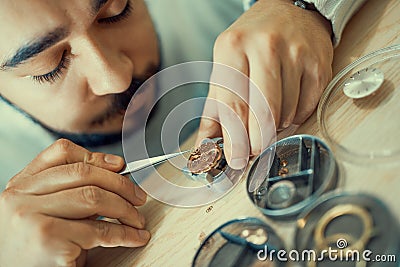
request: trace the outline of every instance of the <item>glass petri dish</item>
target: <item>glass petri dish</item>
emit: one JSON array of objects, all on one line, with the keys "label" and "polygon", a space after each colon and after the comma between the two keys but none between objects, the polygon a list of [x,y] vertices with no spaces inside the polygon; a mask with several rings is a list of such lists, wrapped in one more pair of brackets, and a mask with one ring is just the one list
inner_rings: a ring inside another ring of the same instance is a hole
[{"label": "glass petri dish", "polygon": [[[346,161],[365,164],[378,163],[397,163],[400,158],[400,121],[399,117],[400,111],[400,44],[375,51],[351,63],[336,75],[323,93],[317,110],[318,122],[321,132],[331,147],[336,157]],[[360,90],[369,90],[368,84],[375,72],[383,73],[384,79],[379,88],[369,95],[359,98],[351,98],[344,93],[350,81],[360,83]],[[361,77],[365,80],[354,81],[354,77]]]},{"label": "glass petri dish", "polygon": [[[303,210],[314,202],[319,197],[324,193],[334,189],[337,185],[339,173],[337,164],[330,149],[323,141],[316,137],[309,135],[295,135],[283,139],[273,144],[272,149],[268,148],[255,159],[247,175],[247,193],[251,201],[265,216],[276,219],[289,221],[294,219]],[[258,180],[259,187],[255,190],[250,190],[254,180]],[[272,164],[268,160],[273,157]],[[283,168],[287,170],[282,174]],[[267,166],[267,169],[262,166]]]},{"label": "glass petri dish", "polygon": [[204,241],[198,250],[192,262],[192,267],[218,267],[222,266],[227,267],[283,267],[287,266],[287,262],[280,260],[277,256],[278,252],[285,250],[284,244],[282,240],[276,233],[273,228],[258,218],[252,217],[244,218],[234,219],[223,224],[211,233]]},{"label": "glass petri dish", "polygon": [[[400,248],[399,237],[400,231],[399,224],[387,205],[375,196],[370,194],[341,191],[326,193],[299,215],[296,226],[294,238],[294,243],[297,251],[315,251],[318,256],[318,262],[311,261],[307,262],[301,262],[299,266],[338,267],[352,267],[361,265],[371,267],[398,267],[398,263],[394,262],[379,262],[373,260],[363,265],[363,257],[368,257],[364,252],[371,251],[370,259],[374,259],[378,255],[400,255]],[[359,255],[361,261],[357,262],[350,257],[349,251],[357,252],[353,256]],[[328,257],[323,251],[325,248],[333,253],[337,252],[336,257]]]}]

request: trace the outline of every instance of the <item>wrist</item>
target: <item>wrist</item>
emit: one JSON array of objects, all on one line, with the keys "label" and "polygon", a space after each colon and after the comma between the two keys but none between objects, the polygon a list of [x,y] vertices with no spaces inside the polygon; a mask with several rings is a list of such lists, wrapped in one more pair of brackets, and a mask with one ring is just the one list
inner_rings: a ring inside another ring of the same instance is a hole
[{"label": "wrist", "polygon": [[312,12],[311,16],[315,17],[315,18],[317,22],[321,27],[329,36],[333,43],[334,37],[334,35],[331,21],[329,20],[325,17],[317,10],[308,10],[311,14]]},{"label": "wrist", "polygon": [[331,37],[332,41],[334,37],[333,35],[334,35],[331,21],[327,19],[324,15],[322,15],[312,2],[308,2],[303,0],[292,0],[293,4],[298,7],[306,11],[313,12],[318,22],[319,20],[322,26],[328,33]]},{"label": "wrist", "polygon": [[310,3],[310,0],[306,1],[302,0],[246,0],[250,6],[259,2],[264,2],[268,5],[273,5],[282,4],[286,6],[291,9],[298,9],[298,11],[302,11],[303,15],[302,17],[306,16],[311,18],[312,21],[319,26],[320,29],[327,34],[333,43],[334,37],[334,33],[332,25],[332,22],[328,19],[322,14],[320,12],[314,5],[315,4]]}]

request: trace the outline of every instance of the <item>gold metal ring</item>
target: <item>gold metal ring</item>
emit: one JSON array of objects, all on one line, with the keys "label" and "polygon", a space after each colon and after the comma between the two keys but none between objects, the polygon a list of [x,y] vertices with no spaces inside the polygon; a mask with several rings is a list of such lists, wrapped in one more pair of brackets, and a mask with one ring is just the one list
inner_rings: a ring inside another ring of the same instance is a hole
[{"label": "gold metal ring", "polygon": [[[346,237],[351,244],[347,247],[339,250],[345,253],[348,253],[355,250],[359,251],[363,250],[371,237],[373,233],[373,221],[370,214],[364,209],[358,206],[351,204],[342,204],[334,207],[322,216],[317,225],[314,234],[314,239],[316,243],[316,248],[319,250],[325,249],[329,247],[329,245],[337,239]],[[328,224],[336,218],[345,215],[355,215],[361,219],[364,227],[364,231],[361,236],[358,240],[345,233],[339,234],[335,234],[328,237],[325,236],[325,231]]]}]

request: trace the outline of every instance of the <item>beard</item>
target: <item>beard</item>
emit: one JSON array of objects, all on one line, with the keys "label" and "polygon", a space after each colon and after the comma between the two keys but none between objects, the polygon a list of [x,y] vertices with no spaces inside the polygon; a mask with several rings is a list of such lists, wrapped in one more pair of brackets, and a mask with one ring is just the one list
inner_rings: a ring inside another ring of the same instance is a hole
[{"label": "beard", "polygon": [[[0,95],[0,99],[13,107],[26,117],[38,124],[52,134],[57,139],[63,138],[71,141],[78,145],[88,148],[94,148],[121,142],[122,138],[122,123],[120,131],[112,133],[77,133],[55,130],[45,125],[6,99]],[[128,89],[121,93],[111,96],[110,104],[106,111],[94,118],[90,123],[92,125],[104,125],[112,118],[124,115],[132,98],[143,83],[154,74],[158,72],[160,66],[150,65],[147,70],[144,78],[133,78]]]}]

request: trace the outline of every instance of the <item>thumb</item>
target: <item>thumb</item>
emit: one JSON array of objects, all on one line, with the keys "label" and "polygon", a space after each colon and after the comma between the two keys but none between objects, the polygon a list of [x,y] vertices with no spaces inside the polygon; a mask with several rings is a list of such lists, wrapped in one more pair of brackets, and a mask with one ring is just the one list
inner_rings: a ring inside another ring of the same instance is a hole
[{"label": "thumb", "polygon": [[204,139],[209,138],[211,139],[217,137],[221,137],[222,135],[221,127],[217,120],[211,118],[207,118],[203,117],[201,120],[195,144],[196,147],[200,146],[201,143]]}]

